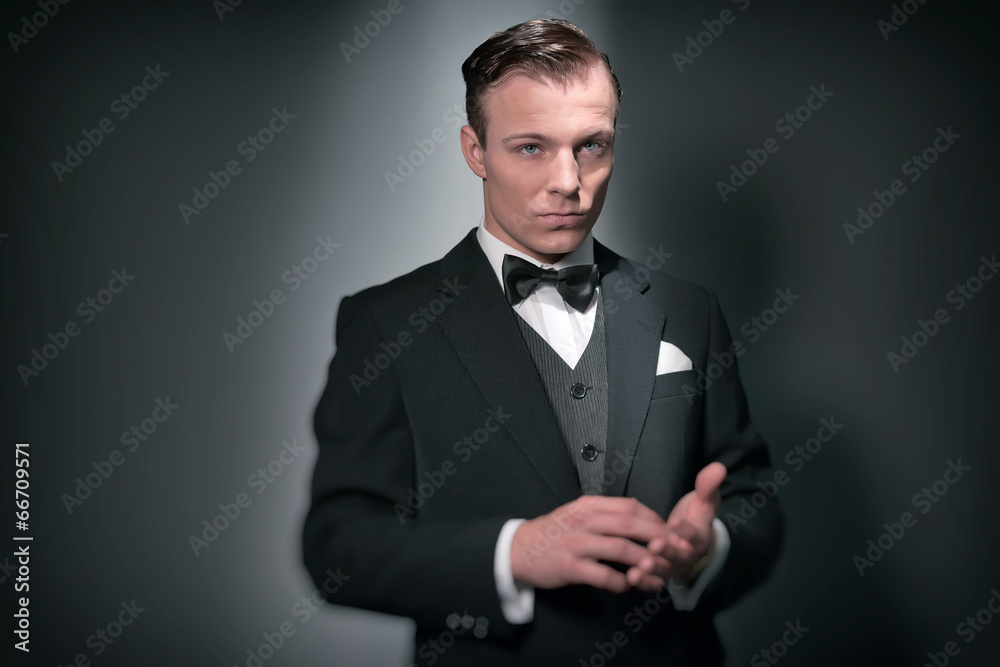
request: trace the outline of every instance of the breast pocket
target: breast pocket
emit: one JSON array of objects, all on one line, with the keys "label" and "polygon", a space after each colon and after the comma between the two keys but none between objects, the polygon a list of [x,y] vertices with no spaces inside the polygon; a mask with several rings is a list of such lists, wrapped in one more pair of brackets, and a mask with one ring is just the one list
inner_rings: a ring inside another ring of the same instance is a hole
[{"label": "breast pocket", "polygon": [[685,370],[656,376],[652,393],[651,400],[666,398],[687,394],[693,396],[701,395],[696,386],[697,377],[693,370]]}]

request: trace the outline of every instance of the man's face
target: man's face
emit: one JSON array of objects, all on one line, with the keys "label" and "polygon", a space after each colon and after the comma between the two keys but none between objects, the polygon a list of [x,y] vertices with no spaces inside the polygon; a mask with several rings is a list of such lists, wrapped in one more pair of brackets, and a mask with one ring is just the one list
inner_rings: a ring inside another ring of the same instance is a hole
[{"label": "man's face", "polygon": [[485,97],[487,148],[483,150],[469,127],[463,128],[463,148],[472,170],[484,179],[485,227],[499,239],[543,262],[552,263],[579,246],[596,223],[604,203],[613,167],[615,96],[608,73],[597,67],[591,67],[588,77],[571,80],[566,83],[539,83],[523,75],[517,75]]}]

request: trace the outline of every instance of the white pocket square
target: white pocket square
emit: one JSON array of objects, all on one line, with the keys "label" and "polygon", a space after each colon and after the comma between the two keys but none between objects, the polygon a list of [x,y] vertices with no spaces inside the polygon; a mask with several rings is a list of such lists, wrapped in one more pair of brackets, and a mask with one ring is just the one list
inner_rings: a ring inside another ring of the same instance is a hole
[{"label": "white pocket square", "polygon": [[692,361],[678,347],[662,340],[660,344],[656,370],[656,375],[688,370],[692,370]]}]

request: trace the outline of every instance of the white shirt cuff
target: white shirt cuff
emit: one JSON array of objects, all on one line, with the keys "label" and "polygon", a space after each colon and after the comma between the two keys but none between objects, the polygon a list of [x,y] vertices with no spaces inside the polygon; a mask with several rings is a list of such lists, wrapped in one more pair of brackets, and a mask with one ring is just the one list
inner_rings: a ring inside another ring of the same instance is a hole
[{"label": "white shirt cuff", "polygon": [[694,609],[702,593],[711,581],[722,568],[730,550],[731,540],[727,530],[720,519],[714,517],[712,526],[715,534],[716,544],[714,553],[708,564],[690,585],[674,578],[670,579],[667,584],[675,608],[680,611],[689,611]]},{"label": "white shirt cuff", "polygon": [[503,616],[508,623],[516,625],[527,624],[533,620],[534,602],[534,588],[516,583],[513,577],[511,559],[511,550],[515,532],[526,519],[510,519],[503,525],[497,540],[494,561],[494,573]]}]

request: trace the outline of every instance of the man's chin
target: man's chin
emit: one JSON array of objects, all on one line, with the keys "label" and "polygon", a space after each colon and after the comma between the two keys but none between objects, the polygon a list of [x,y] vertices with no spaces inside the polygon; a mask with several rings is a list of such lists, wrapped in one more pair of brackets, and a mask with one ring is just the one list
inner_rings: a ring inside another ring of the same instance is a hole
[{"label": "man's chin", "polygon": [[586,238],[590,230],[578,228],[573,229],[568,228],[552,230],[541,236],[533,248],[538,252],[549,255],[564,255],[574,251],[580,246]]}]

